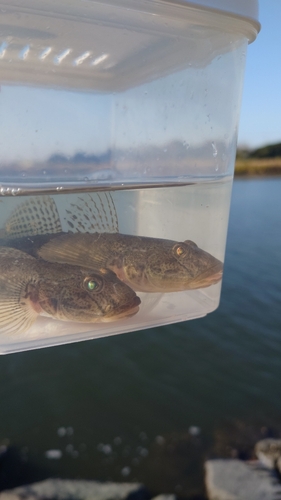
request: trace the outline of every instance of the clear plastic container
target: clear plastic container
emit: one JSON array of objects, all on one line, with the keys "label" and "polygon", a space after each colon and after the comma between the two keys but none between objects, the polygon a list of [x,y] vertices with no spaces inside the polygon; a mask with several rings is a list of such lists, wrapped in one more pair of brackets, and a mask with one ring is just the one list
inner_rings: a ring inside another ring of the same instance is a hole
[{"label": "clear plastic container", "polygon": [[1,23],[0,36],[1,102],[0,197],[0,352],[5,353],[89,339],[201,317],[216,309],[219,304],[245,59],[248,42],[255,38],[259,29],[256,0],[244,2],[209,0],[195,2],[155,0],[70,1],[14,0],[8,3],[0,1]]}]

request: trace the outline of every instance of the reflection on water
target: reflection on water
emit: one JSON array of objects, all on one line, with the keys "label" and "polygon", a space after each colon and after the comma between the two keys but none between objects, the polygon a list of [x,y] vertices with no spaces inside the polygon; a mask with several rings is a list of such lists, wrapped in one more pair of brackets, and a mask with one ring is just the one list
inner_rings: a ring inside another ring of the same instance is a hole
[{"label": "reflection on water", "polygon": [[[33,476],[30,480],[50,476],[124,481],[141,480],[155,492],[174,492],[182,496],[202,491],[202,461],[210,452],[223,456],[232,456],[236,453],[250,454],[253,441],[270,434],[278,435],[280,431],[281,404],[280,393],[281,361],[281,321],[280,308],[281,294],[280,273],[281,223],[280,179],[235,181],[234,188],[221,305],[217,312],[202,319],[176,325],[61,347],[7,356],[0,360],[1,385],[0,436],[2,444],[16,447],[25,467],[37,464]],[[62,457],[58,460],[47,458],[45,452],[52,449],[62,450]],[[192,428],[198,428],[197,434]]]}]

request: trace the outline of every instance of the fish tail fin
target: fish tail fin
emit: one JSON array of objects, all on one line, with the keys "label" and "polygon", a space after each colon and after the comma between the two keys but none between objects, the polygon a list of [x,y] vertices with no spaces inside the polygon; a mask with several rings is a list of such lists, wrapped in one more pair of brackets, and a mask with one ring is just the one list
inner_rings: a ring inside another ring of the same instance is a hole
[{"label": "fish tail fin", "polygon": [[49,234],[58,233],[62,231],[59,213],[55,201],[49,196],[36,196],[29,199],[17,207],[7,221],[6,220],[5,229],[6,235],[11,238],[15,238],[27,236],[32,236],[40,234]]}]

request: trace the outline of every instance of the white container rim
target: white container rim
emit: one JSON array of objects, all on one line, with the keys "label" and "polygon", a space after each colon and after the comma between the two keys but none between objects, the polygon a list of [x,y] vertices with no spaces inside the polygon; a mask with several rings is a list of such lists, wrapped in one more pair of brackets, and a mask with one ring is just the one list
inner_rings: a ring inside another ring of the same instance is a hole
[{"label": "white container rim", "polygon": [[259,22],[259,11],[258,0],[181,0],[181,3],[187,4],[191,6],[198,7],[215,9],[220,11],[223,13],[230,13],[239,16],[251,19],[257,23]]},{"label": "white container rim", "polygon": [[[257,35],[260,30],[261,26],[259,22],[259,7],[258,0],[160,0],[165,2],[185,5],[196,9],[209,10],[214,11],[220,14],[229,15],[241,18],[245,21],[247,21],[252,24],[255,29]],[[256,37],[250,37],[249,42],[253,41]]]}]

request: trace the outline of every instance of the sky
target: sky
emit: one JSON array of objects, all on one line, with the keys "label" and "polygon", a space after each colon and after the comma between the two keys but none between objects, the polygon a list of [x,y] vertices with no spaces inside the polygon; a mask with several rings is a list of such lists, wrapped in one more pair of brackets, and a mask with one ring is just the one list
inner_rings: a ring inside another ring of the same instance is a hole
[{"label": "sky", "polygon": [[243,96],[240,120],[238,142],[239,146],[246,146],[251,148],[255,148],[263,145],[281,142],[281,28],[281,0],[259,0],[260,18],[262,28],[256,40],[248,46]]}]

